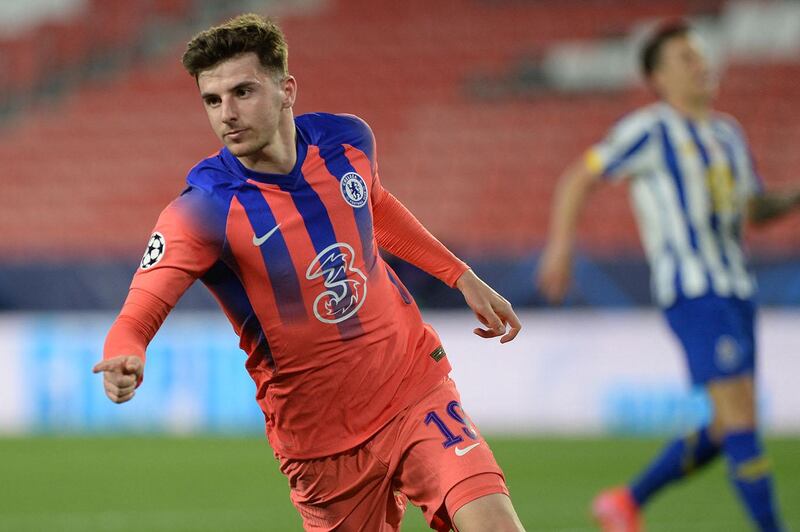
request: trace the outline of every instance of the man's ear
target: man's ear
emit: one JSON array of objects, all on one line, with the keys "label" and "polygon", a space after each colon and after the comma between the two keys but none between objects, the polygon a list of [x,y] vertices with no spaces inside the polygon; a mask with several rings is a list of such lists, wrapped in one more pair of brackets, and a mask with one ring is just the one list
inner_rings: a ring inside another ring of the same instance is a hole
[{"label": "man's ear", "polygon": [[297,91],[297,84],[296,80],[293,76],[289,75],[282,81],[282,90],[283,94],[282,107],[284,109],[288,109],[292,108],[296,99]]}]

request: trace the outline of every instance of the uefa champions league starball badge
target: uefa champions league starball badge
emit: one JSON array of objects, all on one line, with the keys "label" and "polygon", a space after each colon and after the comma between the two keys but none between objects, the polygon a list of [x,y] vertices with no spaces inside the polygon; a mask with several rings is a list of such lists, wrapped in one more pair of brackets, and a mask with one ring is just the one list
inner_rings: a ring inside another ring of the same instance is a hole
[{"label": "uefa champions league starball badge", "polygon": [[165,251],[165,238],[160,232],[154,232],[150,238],[145,252],[140,263],[141,269],[145,270],[150,268],[159,262],[163,256]]}]

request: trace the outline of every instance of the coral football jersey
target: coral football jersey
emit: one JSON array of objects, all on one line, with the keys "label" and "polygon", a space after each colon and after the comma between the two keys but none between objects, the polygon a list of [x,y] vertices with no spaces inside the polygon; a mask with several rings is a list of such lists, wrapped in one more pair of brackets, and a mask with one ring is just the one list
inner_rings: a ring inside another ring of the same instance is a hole
[{"label": "coral football jersey", "polygon": [[373,434],[403,408],[417,400],[447,375],[450,368],[435,331],[423,322],[413,298],[379,254],[373,228],[373,209],[387,194],[379,182],[372,131],[362,120],[350,115],[308,114],[296,117],[297,161],[289,175],[265,174],[246,169],[226,148],[192,168],[187,178],[188,186],[161,214],[130,289],[146,291],[172,307],[195,279],[200,279],[214,295],[240,338],[240,346],[247,354],[246,367],[256,384],[256,399],[264,413],[268,438],[277,455],[293,458],[310,458],[334,454],[354,447]]}]

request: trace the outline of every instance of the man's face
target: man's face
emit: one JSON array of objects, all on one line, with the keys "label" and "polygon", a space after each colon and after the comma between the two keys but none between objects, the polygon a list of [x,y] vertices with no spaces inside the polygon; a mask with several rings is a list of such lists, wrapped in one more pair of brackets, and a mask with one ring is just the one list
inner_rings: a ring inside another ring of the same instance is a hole
[{"label": "man's face", "polygon": [[296,88],[294,80],[291,76],[278,82],[271,73],[265,70],[254,53],[245,53],[224,61],[210,69],[201,72],[198,76],[198,86],[212,129],[234,156],[243,157],[258,153],[274,141],[280,121],[293,104]]},{"label": "man's face", "polygon": [[659,61],[652,75],[652,81],[659,94],[668,100],[676,99],[684,101],[701,101],[708,102],[715,96],[717,88],[717,81],[708,64],[707,60],[697,39],[690,34],[686,34],[673,37],[664,43],[661,48]]}]

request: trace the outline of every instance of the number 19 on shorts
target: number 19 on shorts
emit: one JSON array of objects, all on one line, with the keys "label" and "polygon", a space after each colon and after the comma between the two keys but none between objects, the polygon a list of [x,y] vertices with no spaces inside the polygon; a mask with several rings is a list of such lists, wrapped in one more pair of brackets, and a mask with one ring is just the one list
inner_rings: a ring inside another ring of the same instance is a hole
[{"label": "number 19 on shorts", "polygon": [[444,448],[448,448],[459,443],[464,441],[464,437],[460,434],[462,433],[472,440],[478,440],[478,435],[473,426],[464,412],[460,404],[456,401],[451,401],[446,408],[446,412],[449,417],[461,426],[461,433],[457,434],[451,431],[446,422],[439,415],[436,411],[431,411],[426,414],[424,421],[425,425],[434,424],[439,430],[444,438],[442,444]]}]

